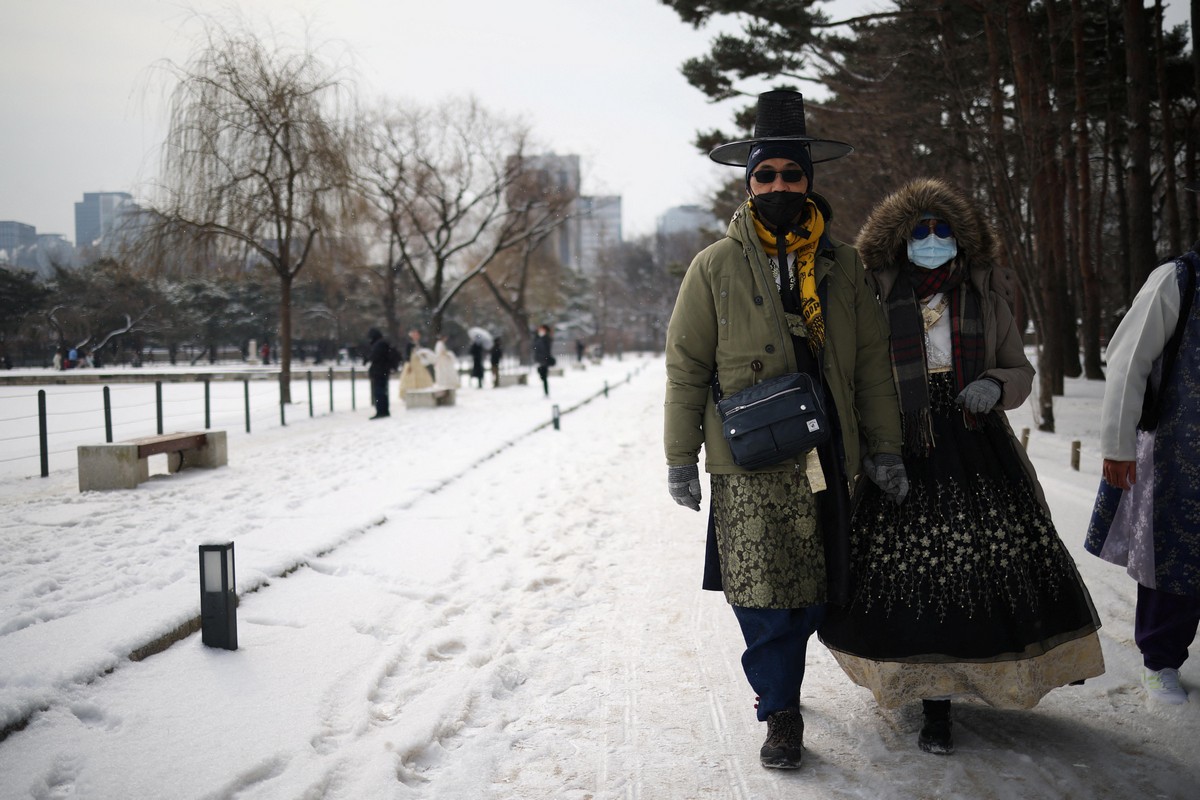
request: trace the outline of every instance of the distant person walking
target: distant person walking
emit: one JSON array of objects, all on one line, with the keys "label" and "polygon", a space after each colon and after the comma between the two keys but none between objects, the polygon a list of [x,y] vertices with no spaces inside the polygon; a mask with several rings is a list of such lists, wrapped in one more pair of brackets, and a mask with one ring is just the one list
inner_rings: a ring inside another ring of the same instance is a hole
[{"label": "distant person walking", "polygon": [[553,341],[550,327],[544,323],[537,326],[536,333],[532,343],[532,356],[542,383],[545,397],[549,395],[548,381],[549,369],[557,363],[553,353]]},{"label": "distant person walking", "polygon": [[495,336],[493,342],[490,352],[490,363],[493,380],[493,388],[499,387],[500,367],[503,356],[503,349],[500,336]]},{"label": "distant person walking", "polygon": [[472,361],[470,376],[477,381],[478,388],[483,388],[485,347],[481,338],[477,336],[472,342],[469,349],[469,353]]},{"label": "distant person walking", "polygon": [[369,365],[368,370],[375,413],[370,419],[386,418],[390,416],[390,405],[388,393],[388,378],[393,367],[392,348],[379,329],[371,328],[368,334],[370,344],[368,352],[364,359],[364,363]]}]

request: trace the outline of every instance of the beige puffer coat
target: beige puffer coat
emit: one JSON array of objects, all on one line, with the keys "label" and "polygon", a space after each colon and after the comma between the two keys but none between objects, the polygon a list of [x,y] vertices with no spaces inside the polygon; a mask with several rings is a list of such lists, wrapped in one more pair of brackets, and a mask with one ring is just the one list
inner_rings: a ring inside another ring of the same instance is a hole
[{"label": "beige puffer coat", "polygon": [[[996,269],[998,242],[991,227],[972,204],[945,183],[935,179],[917,179],[881,201],[872,211],[860,232],[855,244],[864,264],[878,284],[881,298],[887,298],[899,275],[901,267],[908,264],[907,242],[922,213],[931,212],[951,223],[960,251],[960,260],[969,270],[969,280],[978,293],[984,334],[984,370],[979,377],[990,377],[999,382],[1002,390],[997,412],[1012,435],[1005,411],[1019,408],[1030,395],[1035,372],[1024,351],[1023,341],[1011,311],[1013,288],[1010,273]],[[1032,465],[1022,448],[1016,447],[1026,472],[1033,479],[1044,507],[1045,502]]]}]

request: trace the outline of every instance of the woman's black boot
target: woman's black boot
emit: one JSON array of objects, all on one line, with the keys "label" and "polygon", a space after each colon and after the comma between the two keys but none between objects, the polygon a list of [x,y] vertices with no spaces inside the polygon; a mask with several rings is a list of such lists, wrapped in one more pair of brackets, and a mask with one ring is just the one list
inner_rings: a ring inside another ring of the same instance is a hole
[{"label": "woman's black boot", "polygon": [[950,700],[923,700],[924,723],[919,735],[918,744],[920,749],[925,752],[942,755],[948,755],[954,752],[954,746],[952,737],[951,704]]}]

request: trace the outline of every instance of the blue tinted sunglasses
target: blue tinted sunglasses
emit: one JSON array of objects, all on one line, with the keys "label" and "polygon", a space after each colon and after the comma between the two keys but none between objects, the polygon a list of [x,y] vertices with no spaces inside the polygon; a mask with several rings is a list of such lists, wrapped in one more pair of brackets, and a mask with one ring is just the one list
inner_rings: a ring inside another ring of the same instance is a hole
[{"label": "blue tinted sunglasses", "polygon": [[949,222],[928,220],[920,222],[912,231],[912,238],[916,240],[921,240],[928,237],[932,233],[941,238],[950,238],[953,234],[952,228]]}]

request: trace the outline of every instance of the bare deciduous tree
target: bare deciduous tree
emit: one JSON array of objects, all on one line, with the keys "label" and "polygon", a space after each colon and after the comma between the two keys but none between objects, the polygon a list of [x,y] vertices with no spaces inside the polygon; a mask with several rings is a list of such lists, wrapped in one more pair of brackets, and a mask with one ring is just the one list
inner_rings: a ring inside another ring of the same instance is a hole
[{"label": "bare deciduous tree", "polygon": [[290,402],[291,343],[292,337],[291,301],[293,282],[308,260],[317,236],[331,227],[342,203],[349,176],[343,141],[336,122],[346,87],[340,72],[308,47],[296,48],[268,43],[242,26],[229,27],[208,18],[201,46],[186,64],[168,62],[165,67],[178,80],[171,98],[170,124],[163,155],[161,197],[156,209],[165,224],[211,242],[214,246],[268,264],[279,279],[279,315],[280,389],[282,402]]},{"label": "bare deciduous tree", "polygon": [[531,134],[524,124],[489,113],[472,99],[447,101],[435,107],[402,106],[366,119],[360,133],[364,160],[358,172],[387,233],[387,254],[382,272],[386,306],[394,308],[398,280],[405,275],[414,286],[434,334],[440,333],[447,308],[464,286],[487,269],[501,253],[542,236],[565,221],[570,198],[558,192],[528,191],[530,167],[526,157]]}]

